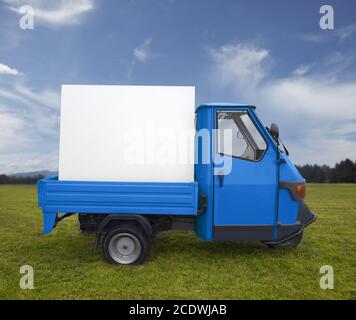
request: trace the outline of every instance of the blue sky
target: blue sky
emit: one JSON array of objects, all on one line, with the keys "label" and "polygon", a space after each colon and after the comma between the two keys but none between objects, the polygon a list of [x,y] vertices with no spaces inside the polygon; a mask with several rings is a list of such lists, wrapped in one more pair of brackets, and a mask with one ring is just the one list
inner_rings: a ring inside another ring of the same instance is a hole
[{"label": "blue sky", "polygon": [[[230,101],[255,104],[264,122],[268,125],[273,121],[279,124],[283,140],[290,149],[292,159],[297,163],[333,164],[347,157],[356,159],[356,2],[352,0],[336,1],[272,0],[268,1],[210,0],[52,0],[0,0],[0,172],[9,173],[42,169],[58,169],[58,157],[60,84],[118,84],[161,85],[195,85],[197,89],[197,102]],[[335,30],[323,30],[319,27],[320,7],[326,3],[334,7]],[[27,3],[35,9],[34,30],[23,30],[18,26],[21,15],[18,9]]]}]

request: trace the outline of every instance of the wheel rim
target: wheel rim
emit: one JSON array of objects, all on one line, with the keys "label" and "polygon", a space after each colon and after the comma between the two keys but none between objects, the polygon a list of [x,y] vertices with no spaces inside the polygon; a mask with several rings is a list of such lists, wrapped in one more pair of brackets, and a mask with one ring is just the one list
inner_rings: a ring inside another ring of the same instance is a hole
[{"label": "wheel rim", "polygon": [[109,252],[112,259],[121,264],[130,264],[137,260],[141,253],[141,246],[140,242],[134,235],[127,233],[121,233],[116,235],[110,240],[109,247]]}]

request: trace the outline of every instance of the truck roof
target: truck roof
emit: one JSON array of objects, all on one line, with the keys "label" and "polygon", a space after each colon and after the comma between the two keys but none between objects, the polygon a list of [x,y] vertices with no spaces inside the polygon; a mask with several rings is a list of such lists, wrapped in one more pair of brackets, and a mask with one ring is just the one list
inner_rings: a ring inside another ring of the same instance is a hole
[{"label": "truck roof", "polygon": [[221,103],[215,102],[213,103],[206,103],[199,105],[196,109],[196,111],[201,108],[214,108],[218,107],[223,108],[251,108],[255,109],[256,107],[252,105],[235,103]]}]

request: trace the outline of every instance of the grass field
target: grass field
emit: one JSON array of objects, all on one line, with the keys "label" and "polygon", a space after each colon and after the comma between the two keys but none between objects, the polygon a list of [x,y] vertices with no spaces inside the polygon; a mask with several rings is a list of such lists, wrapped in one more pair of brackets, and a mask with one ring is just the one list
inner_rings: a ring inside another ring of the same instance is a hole
[{"label": "grass field", "polygon": [[[307,202],[318,215],[318,220],[306,229],[303,242],[297,249],[289,251],[272,250],[258,243],[212,243],[198,240],[193,233],[175,232],[163,233],[153,240],[150,256],[146,264],[137,267],[113,266],[103,260],[101,250],[93,251],[94,236],[80,234],[76,216],[66,220],[49,236],[42,236],[42,217],[38,206],[35,186],[0,186],[0,298],[5,299],[189,299],[356,299],[356,185],[308,185]],[[335,290],[322,290],[319,286],[320,275],[319,270],[322,265],[333,265],[335,276]],[[20,276],[19,269],[23,265],[32,265],[35,273],[35,288],[31,290],[20,290],[19,285]]]}]

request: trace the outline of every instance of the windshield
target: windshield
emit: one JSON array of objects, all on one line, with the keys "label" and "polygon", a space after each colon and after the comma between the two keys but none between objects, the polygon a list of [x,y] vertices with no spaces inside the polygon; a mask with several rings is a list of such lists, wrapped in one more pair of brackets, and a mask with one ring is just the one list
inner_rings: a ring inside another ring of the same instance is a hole
[{"label": "windshield", "polygon": [[[276,140],[271,134],[268,126],[265,125],[265,124],[260,117],[258,117],[260,122],[261,122],[262,126],[266,128],[267,131],[272,139],[272,140],[275,145],[279,150],[280,152],[285,153],[286,153],[287,157],[289,154],[289,152],[285,146],[280,138],[279,138],[277,142]],[[257,116],[257,112],[255,110],[255,112]]]}]

